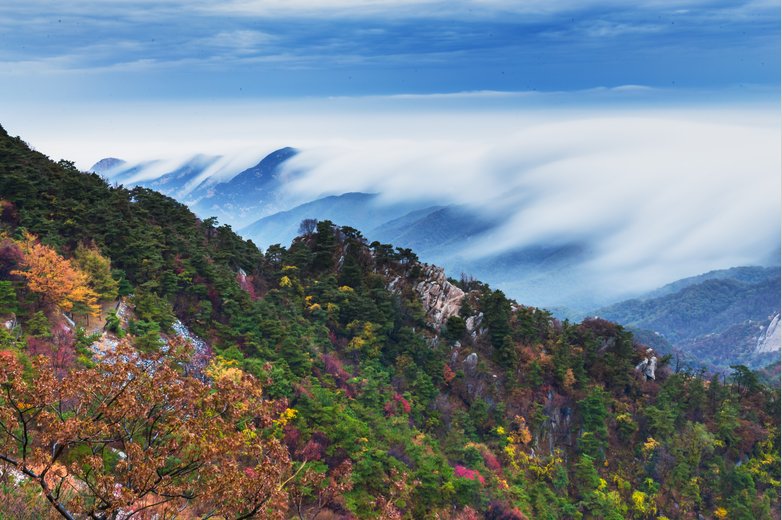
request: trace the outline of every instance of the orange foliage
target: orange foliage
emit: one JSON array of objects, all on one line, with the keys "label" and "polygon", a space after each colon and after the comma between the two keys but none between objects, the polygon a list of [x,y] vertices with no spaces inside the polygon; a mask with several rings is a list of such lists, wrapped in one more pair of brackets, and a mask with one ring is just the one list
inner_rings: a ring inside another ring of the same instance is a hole
[{"label": "orange foliage", "polygon": [[563,383],[563,387],[568,391],[572,390],[573,387],[576,382],[575,376],[572,368],[568,368],[564,376]]},{"label": "orange foliage", "polygon": [[45,302],[66,311],[72,310],[75,304],[81,304],[85,306],[90,314],[94,316],[99,315],[99,307],[97,303],[98,295],[89,287],[87,275],[76,267],[71,261],[60,256],[54,249],[38,242],[35,236],[25,232],[25,239],[19,244],[24,255],[19,264],[23,269],[11,271],[11,274],[20,276],[26,279],[28,288],[33,292],[40,294]]},{"label": "orange foliage", "polygon": [[92,368],[72,371],[60,380],[42,357],[35,359],[31,373],[10,351],[0,352],[0,387],[5,398],[0,401],[0,466],[12,467],[38,486],[51,505],[65,517],[103,519],[130,516],[131,512],[158,518],[182,517],[186,509],[194,514],[236,518],[283,518],[288,503],[285,487],[291,468],[287,448],[267,434],[284,403],[264,399],[258,382],[246,373],[214,371],[216,377],[209,383],[182,375],[181,366],[189,357],[178,348],[168,356],[140,354],[123,344]]}]

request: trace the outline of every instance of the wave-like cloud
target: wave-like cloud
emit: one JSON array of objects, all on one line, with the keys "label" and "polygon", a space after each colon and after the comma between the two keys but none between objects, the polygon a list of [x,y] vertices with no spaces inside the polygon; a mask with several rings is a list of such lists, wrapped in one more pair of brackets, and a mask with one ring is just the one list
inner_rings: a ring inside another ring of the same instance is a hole
[{"label": "wave-like cloud", "polygon": [[[127,106],[110,112],[77,107],[39,128],[29,113],[20,114],[9,128],[56,158],[74,159],[85,169],[105,155],[138,161],[199,153],[224,157],[196,180],[226,180],[274,149],[292,145],[302,152],[289,162],[286,199],[291,206],[321,196],[356,191],[380,193],[387,202],[419,200],[422,204],[464,204],[503,223],[490,234],[473,241],[463,254],[475,260],[537,244],[576,244],[588,253],[582,271],[593,278],[595,286],[625,291],[648,289],[675,279],[718,268],[768,262],[779,251],[780,177],[780,130],[777,101],[736,104],[723,99],[709,103],[670,101],[662,91],[633,88],[613,90],[593,90],[574,94],[475,93],[466,95],[398,96],[198,105],[197,109],[188,103]],[[69,122],[78,117],[82,123],[76,128]]]},{"label": "wave-like cloud", "polygon": [[388,200],[425,200],[466,205],[502,218],[503,224],[462,252],[466,257],[479,258],[540,244],[586,244],[592,258],[584,267],[602,283],[618,284],[626,291],[649,289],[671,280],[717,268],[765,262],[779,247],[780,177],[780,132],[776,123],[755,113],[682,111],[659,113],[638,111],[605,117],[593,114],[551,122],[531,121],[519,124],[522,129],[502,135],[504,124],[494,131],[481,127],[481,120],[463,120],[475,130],[473,139],[429,140],[410,139],[374,140],[307,149],[289,163],[289,168],[300,173],[288,188],[301,199],[349,191],[379,192]]}]

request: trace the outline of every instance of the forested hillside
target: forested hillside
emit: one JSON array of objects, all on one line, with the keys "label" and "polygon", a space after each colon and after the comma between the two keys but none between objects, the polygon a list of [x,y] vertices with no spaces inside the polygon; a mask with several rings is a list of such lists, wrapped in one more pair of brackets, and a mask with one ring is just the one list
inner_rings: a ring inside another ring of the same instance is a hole
[{"label": "forested hillside", "polygon": [[650,294],[649,298],[629,300],[595,311],[597,315],[638,330],[640,334],[656,333],[693,366],[704,366],[717,370],[728,370],[731,365],[742,364],[758,369],[779,360],[779,338],[774,335],[780,311],[780,268],[745,267],[711,273],[677,282]]},{"label": "forested hillside", "polygon": [[780,516],[779,395],[743,366],[726,378],[674,371],[661,357],[656,380],[645,380],[634,368],[647,350],[620,326],[598,318],[578,324],[557,321],[547,312],[514,302],[477,280],[448,280],[440,269],[420,263],[413,251],[365,240],[359,231],[327,221],[307,221],[290,247],[272,246],[263,252],[213,220],[199,220],[184,205],[150,190],[107,186],[99,176],[78,172],[69,162],[54,163],[19,140],[0,132],[0,350],[0,518],[339,518],[480,519],[772,519]]}]

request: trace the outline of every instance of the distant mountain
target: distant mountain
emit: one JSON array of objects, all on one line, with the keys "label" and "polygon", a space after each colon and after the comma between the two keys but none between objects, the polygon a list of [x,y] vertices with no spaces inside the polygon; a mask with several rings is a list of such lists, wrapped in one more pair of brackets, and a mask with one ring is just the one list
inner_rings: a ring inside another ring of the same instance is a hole
[{"label": "distant mountain", "polygon": [[116,158],[104,158],[99,161],[92,166],[89,170],[101,175],[115,169],[119,168],[125,164],[126,164],[126,161]]},{"label": "distant mountain", "polygon": [[[431,200],[414,203],[386,203],[380,194],[348,193],[323,197],[301,204],[288,197],[287,185],[298,173],[287,162],[299,153],[295,148],[286,147],[274,151],[249,168],[236,172],[228,171],[231,163],[223,157],[198,155],[178,165],[168,166],[160,160],[131,164],[116,158],[101,159],[93,168],[111,182],[132,186],[139,185],[157,190],[186,204],[201,218],[216,217],[220,223],[229,224],[262,247],[277,243],[288,245],[298,233],[300,222],[305,219],[332,220],[336,225],[356,227],[371,241],[375,240],[414,250],[423,261],[443,266],[453,278],[463,273],[483,280],[525,303],[550,309],[558,318],[576,320],[595,313],[587,311],[614,303],[617,299],[594,289],[594,280],[584,267],[594,257],[589,247],[583,243],[537,244],[485,256],[479,244],[492,243],[492,234],[503,221],[481,210],[464,205],[441,205],[434,193]],[[773,269],[758,267],[739,267],[683,279],[641,296],[616,319],[631,327],[663,328],[667,340],[673,343],[691,338],[678,337],[675,329],[666,329],[654,319],[640,303],[674,294],[712,280],[721,282],[701,289],[711,288],[710,296],[717,300],[738,290],[729,283],[755,283],[766,279]],[[708,333],[724,317],[719,313],[715,318],[704,318],[701,333]],[[686,313],[702,307],[687,305]],[[226,181],[216,182],[213,171]],[[643,319],[632,314],[637,306]]]},{"label": "distant mountain", "polygon": [[89,169],[113,183],[130,187],[139,186],[155,190],[188,204],[205,194],[198,192],[212,184],[209,180],[200,178],[208,168],[215,164],[221,157],[198,154],[175,166],[167,166],[162,160],[153,160],[132,164],[120,159],[112,158],[102,159]]},{"label": "distant mountain", "polygon": [[779,357],[780,268],[742,267],[727,270],[717,271],[675,282],[642,298],[624,301],[598,310],[595,314],[634,329],[651,331],[660,335],[671,344],[673,349],[681,352],[696,363],[711,367],[726,368],[733,364],[743,364],[759,369]]},{"label": "distant mountain", "polygon": [[321,198],[263,218],[241,229],[241,234],[263,247],[276,243],[287,245],[298,235],[300,221],[307,219],[330,220],[341,226],[351,226],[363,231],[374,228],[409,212],[413,206],[409,204],[385,204],[381,202],[378,195],[357,192]]},{"label": "distant mountain", "polygon": [[215,216],[222,222],[240,226],[259,218],[287,208],[281,205],[282,201],[281,189],[284,183],[280,175],[283,164],[298,153],[295,148],[285,147],[269,154],[257,164],[241,172],[226,182],[216,184],[210,188],[206,194],[191,206],[198,215]]},{"label": "distant mountain", "polygon": [[200,178],[208,168],[219,160],[219,156],[196,155],[176,169],[156,179],[139,184],[177,199],[185,201],[189,200],[196,200],[202,195],[201,191],[211,184],[208,180]]},{"label": "distant mountain", "polygon": [[428,258],[430,262],[436,263],[442,258],[451,256],[454,248],[462,250],[467,242],[494,228],[499,222],[485,217],[476,211],[471,211],[466,206],[434,206],[414,211],[396,219],[386,222],[366,233],[371,239],[417,250],[418,254]]},{"label": "distant mountain", "polygon": [[673,294],[687,287],[709,280],[733,280],[741,282],[754,283],[758,283],[780,274],[780,267],[744,266],[726,269],[715,270],[699,275],[678,280],[640,296],[643,299],[648,299]]},{"label": "distant mountain", "polygon": [[[133,164],[117,158],[102,158],[90,169],[112,182],[130,187],[139,186],[153,189],[189,205],[194,212],[203,218],[215,216],[220,222],[238,226],[244,225],[259,218],[288,208],[282,203],[282,188],[285,181],[281,177],[281,168],[286,161],[298,153],[295,148],[285,147],[269,154],[252,167],[237,172],[223,171],[231,166],[219,166],[218,162],[226,158],[220,156],[196,155],[179,164],[169,165],[161,160],[151,160]],[[210,169],[221,171],[221,176],[230,180],[218,183],[211,176]]]}]

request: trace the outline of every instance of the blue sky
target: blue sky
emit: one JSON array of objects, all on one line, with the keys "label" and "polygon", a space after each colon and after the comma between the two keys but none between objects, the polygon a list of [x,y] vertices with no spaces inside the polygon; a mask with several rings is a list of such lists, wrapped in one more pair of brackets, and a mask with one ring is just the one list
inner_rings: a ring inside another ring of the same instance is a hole
[{"label": "blue sky", "polygon": [[443,202],[496,208],[507,213],[506,225],[480,251],[497,252],[538,242],[572,241],[591,244],[595,285],[641,290],[712,269],[771,261],[779,255],[780,174],[780,12],[778,0],[188,0],[27,0],[0,4],[0,124],[51,157],[71,159],[84,170],[103,157],[112,156],[134,161],[163,158],[175,162],[195,153],[223,154],[230,163],[249,165],[277,147],[294,146],[302,150],[298,164],[309,173],[289,188],[302,200],[330,192],[381,191],[390,198],[436,196]]},{"label": "blue sky", "polygon": [[778,1],[666,0],[460,0],[232,0],[221,2],[198,0],[125,1],[121,0],[73,0],[66,2],[29,0],[5,3],[0,9],[0,92],[5,100],[36,98],[74,100],[181,99],[230,99],[254,97],[340,96],[473,91],[566,91],[633,84],[669,88],[733,88],[780,84],[779,7]]}]

